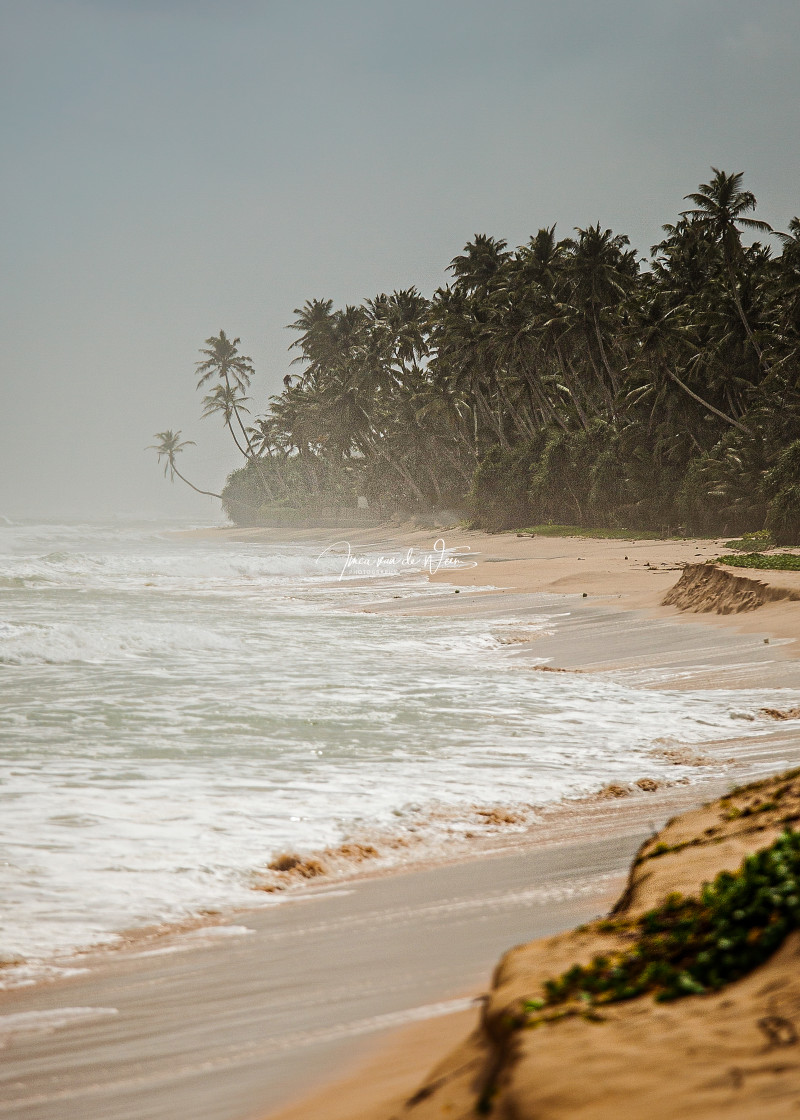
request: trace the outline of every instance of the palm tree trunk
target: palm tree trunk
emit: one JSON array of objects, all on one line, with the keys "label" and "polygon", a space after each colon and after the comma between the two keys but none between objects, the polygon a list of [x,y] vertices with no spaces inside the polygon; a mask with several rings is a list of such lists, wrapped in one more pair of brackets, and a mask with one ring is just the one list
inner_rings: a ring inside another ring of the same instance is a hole
[{"label": "palm tree trunk", "polygon": [[482,391],[476,383],[473,387],[473,392],[484,414],[484,418],[488,420],[489,425],[496,433],[500,444],[506,451],[511,447],[502,428],[502,424],[499,424],[493,410],[486,399]]},{"label": "palm tree trunk", "polygon": [[174,463],[175,462],[170,462],[170,470],[194,491],[200,494],[213,497],[221,500],[221,496],[222,495],[200,489],[193,484],[180,473]]},{"label": "palm tree trunk", "polygon": [[[238,410],[234,402],[233,411],[246,443],[247,451],[243,448],[239,442],[228,417],[226,423],[237,447],[246,459],[256,463],[259,478],[264,492],[270,501],[274,501],[275,497],[265,477],[244,426]],[[231,389],[228,373],[224,371],[226,386]]]},{"label": "palm tree trunk", "polygon": [[561,350],[560,343],[555,341],[555,348],[562,374],[565,381],[568,392],[578,414],[579,420],[585,432],[589,427],[589,420],[579,399],[576,384],[576,379],[570,365],[568,374],[567,370],[568,368]]},{"label": "palm tree trunk", "polygon": [[375,456],[384,460],[407,484],[421,505],[426,505],[425,496],[415,482],[408,471],[386,451],[382,444],[381,435],[374,430],[367,414],[361,409],[367,422],[369,432],[365,434],[368,445]]},{"label": "palm tree trunk", "polygon": [[736,308],[748,338],[756,353],[758,358],[759,364],[763,365],[763,354],[761,349],[755,339],[748,320],[745,314],[738,291],[738,287],[732,262],[728,253],[725,253],[727,270],[732,294]]},{"label": "palm tree trunk", "polygon": [[618,394],[618,385],[616,377],[608,360],[605,349],[600,328],[598,315],[595,307],[592,308],[592,315],[595,332],[601,359],[610,379],[614,396]]},{"label": "palm tree trunk", "polygon": [[690,397],[721,419],[748,435],[752,435],[746,427],[736,420],[727,415],[712,405],[694,392],[670,369],[666,369],[667,375]]},{"label": "palm tree trunk", "polygon": [[246,449],[242,447],[230,422],[229,416],[225,421],[226,426],[227,426],[238,449],[245,459],[249,461],[252,457]]}]

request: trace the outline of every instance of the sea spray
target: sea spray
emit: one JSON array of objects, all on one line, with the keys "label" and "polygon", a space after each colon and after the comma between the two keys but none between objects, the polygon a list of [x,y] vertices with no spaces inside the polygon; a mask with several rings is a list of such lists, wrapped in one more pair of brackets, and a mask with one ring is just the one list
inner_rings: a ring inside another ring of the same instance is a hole
[{"label": "sea spray", "polygon": [[[399,839],[392,858],[413,859],[488,828],[522,828],[534,807],[647,777],[660,781],[693,777],[698,769],[665,756],[663,739],[686,745],[731,735],[731,711],[773,704],[774,695],[676,692],[630,688],[607,675],[530,673],[515,655],[527,641],[557,629],[572,601],[563,596],[533,617],[489,620],[365,613],[364,606],[385,598],[442,595],[420,567],[371,578],[339,579],[340,563],[316,546],[208,542],[135,526],[0,526],[0,835],[5,853],[0,878],[5,905],[0,927],[0,956],[28,961],[114,937],[120,929],[181,920],[204,909],[265,901],[252,889],[259,872],[282,853],[312,853],[379,836]],[[757,720],[737,727],[737,734],[764,733]]]}]

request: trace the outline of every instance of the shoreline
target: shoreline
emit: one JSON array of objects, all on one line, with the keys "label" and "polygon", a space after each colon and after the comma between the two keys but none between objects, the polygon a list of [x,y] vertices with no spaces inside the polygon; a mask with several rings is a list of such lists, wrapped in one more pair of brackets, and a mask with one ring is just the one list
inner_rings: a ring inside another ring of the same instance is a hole
[{"label": "shoreline", "polygon": [[[396,846],[394,834],[365,833],[343,843],[340,849],[301,852],[297,868],[286,874],[262,874],[263,883],[252,890],[285,891],[276,901],[285,901],[314,886],[324,889],[365,879],[483,859],[495,853],[547,842],[551,830],[602,801],[602,789],[524,807],[530,812],[511,820],[517,807],[498,802],[475,806],[475,832],[433,848],[424,841],[409,859],[376,860],[358,853],[379,844],[390,850]],[[471,618],[478,614],[488,624],[502,621],[504,614],[537,613],[541,599],[553,585],[551,566],[573,567],[592,552],[585,545],[611,546],[612,558],[605,557],[606,567],[613,572],[613,552],[631,549],[628,541],[587,541],[582,538],[541,538],[550,545],[545,569],[532,570],[530,555],[517,556],[522,546],[517,536],[506,534],[504,551],[514,556],[480,554],[475,545],[497,544],[498,536],[461,530],[453,547],[474,549],[475,568],[447,570],[427,576],[429,583],[442,585],[442,594],[381,598],[373,593],[381,581],[366,577],[361,584],[372,593],[361,609],[369,613]],[[559,604],[573,614],[578,633],[571,633],[559,617],[556,636],[523,635],[508,652],[534,670],[595,673],[626,668],[620,656],[607,656],[614,647],[631,643],[630,627],[620,624],[626,618],[639,620],[639,644],[658,645],[658,661],[664,661],[672,622],[692,622],[700,626],[710,622],[736,623],[740,616],[687,615],[672,608],[659,608],[626,590],[585,599],[572,590],[555,592]],[[44,964],[42,979],[47,983],[50,967],[70,969],[87,959],[169,944],[174,938],[212,928],[259,907],[241,904],[214,909],[213,915],[193,914],[168,922],[119,930],[119,939],[87,944],[52,955]],[[651,685],[660,689],[686,688],[753,687],[753,680],[730,681],[732,659],[741,653],[722,650],[720,669],[709,674],[696,671],[679,647],[666,676],[662,670]],[[372,550],[379,546],[426,551],[434,544],[429,530],[415,530],[386,538],[383,527],[361,531],[360,547]],[[180,530],[178,536],[225,541],[246,535],[256,543],[295,539],[289,530],[246,530],[215,528],[206,530]],[[772,688],[785,685],[774,664],[758,665],[755,673]],[[788,644],[769,646],[768,662],[797,656],[800,646]],[[644,542],[651,556],[655,545],[679,546],[688,555],[697,542]],[[485,585],[499,572],[512,574],[515,585],[503,587]],[[671,564],[667,573],[652,568],[660,583],[675,581],[675,568]],[[573,572],[556,577],[557,587],[574,580]],[[455,584],[470,592],[459,599],[451,595]],[[752,646],[745,655],[761,659],[765,651]],[[656,633],[650,617],[667,623],[660,634]],[[584,585],[592,586],[592,575],[579,568]],[[330,863],[324,875],[315,873],[321,859]],[[642,793],[631,783],[626,792],[641,799]],[[320,545],[337,533],[327,529]],[[588,652],[603,649],[601,661]],[[791,605],[800,617],[800,603]],[[589,642],[582,628],[589,625]],[[660,782],[663,791],[673,782]],[[657,799],[643,795],[651,805]]]},{"label": "shoreline", "polygon": [[[465,558],[476,561],[475,567],[440,569],[429,574],[429,582],[477,589],[490,583],[499,593],[575,595],[616,607],[645,612],[647,617],[684,623],[702,623],[746,634],[765,634],[794,643],[785,656],[800,657],[800,602],[784,600],[763,605],[756,610],[717,614],[713,610],[687,611],[660,602],[679,579],[683,567],[735,552],[725,548],[723,539],[688,538],[679,540],[605,539],[586,537],[540,537],[510,532],[492,534],[456,526],[433,529],[388,523],[368,529],[283,529],[220,527],[179,531],[176,536],[224,543],[227,539],[256,544],[280,543],[317,544],[322,548],[344,541],[355,550],[413,550],[428,555],[440,538],[448,549],[465,550]],[[731,568],[730,575],[800,595],[800,572]],[[456,613],[460,607],[454,603],[430,613]]]},{"label": "shoreline", "polygon": [[[742,628],[738,625],[743,616],[725,616],[720,627],[702,627],[715,619],[708,615],[681,616],[674,608],[660,608],[654,600],[677,580],[676,555],[672,554],[655,564],[661,553],[653,550],[660,542],[639,542],[650,554],[650,568],[644,568],[644,555],[631,576],[615,556],[600,557],[601,548],[631,550],[631,542],[590,542],[583,538],[522,540],[464,533],[475,552],[479,543],[487,549],[475,568],[433,575],[430,580],[444,584],[441,596],[424,596],[416,603],[412,597],[399,600],[390,599],[369,608],[389,612],[419,611],[434,614],[457,614],[467,616],[478,609],[487,616],[532,610],[536,603],[529,597],[536,592],[560,596],[568,594],[574,620],[561,637],[544,638],[518,647],[521,655],[530,654],[535,662],[543,659],[551,668],[583,668],[590,672],[607,668],[625,670],[623,652],[634,650],[633,662],[641,662],[643,650],[649,649],[650,665],[657,669],[660,662],[668,660],[672,683],[668,687],[706,687],[752,687],[753,676],[761,679],[765,688],[784,687],[787,671],[796,673],[794,659],[797,655],[796,634],[784,635],[784,644],[772,644],[765,648],[762,636],[768,628],[757,623],[771,607],[764,607],[744,619],[753,625]],[[715,781],[724,785],[728,774],[687,786],[678,786],[651,793],[636,793],[627,798],[598,801],[597,796],[558,806],[551,818],[526,837],[499,834],[490,843],[501,843],[501,851],[473,851],[412,869],[400,867],[346,879],[337,878],[309,891],[292,892],[285,906],[235,910],[221,917],[223,921],[263,926],[266,937],[274,925],[291,927],[308,907],[329,915],[338,906],[345,922],[352,896],[360,898],[388,895],[400,902],[411,885],[430,883],[438,898],[443,883],[475,878],[485,893],[496,877],[497,869],[504,866],[526,867],[529,859],[554,859],[557,853],[574,850],[578,861],[586,860],[598,837],[605,837],[613,853],[624,840],[628,852],[633,851],[639,842],[653,831],[652,817],[659,819],[681,807],[686,808],[711,791]],[[99,953],[94,960],[86,955],[92,974],[84,980],[78,977],[38,986],[38,992],[16,990],[11,1000],[4,1000],[6,1005],[25,1007],[47,1000],[48,995],[57,994],[59,999],[69,1000],[83,990],[92,993],[94,984],[103,982],[112,991],[132,970],[146,986],[148,976],[165,974],[169,986],[184,984],[180,977],[192,966],[189,960],[207,960],[206,969],[223,970],[225,952],[234,947],[243,957],[247,945],[255,942],[249,937],[239,937],[215,944],[205,944],[170,955],[169,944],[158,946],[154,952],[134,953],[125,950]],[[385,1047],[381,1042],[391,1025],[390,997],[381,995],[381,985],[391,982],[391,969],[378,967],[377,959],[371,967],[379,988],[373,1002],[374,1014],[362,1019],[373,1024],[354,1036],[362,1040],[356,1045],[349,1043],[344,1050],[334,1037],[320,1042],[319,1060],[310,1079],[328,1085],[355,1061],[363,1062],[368,1052],[372,1052],[371,1073],[361,1072],[351,1082],[351,1089],[360,1093],[361,1110],[368,1107],[365,1095],[386,1087],[378,1075],[393,1036],[388,1036]],[[764,739],[767,748],[759,754],[757,747],[763,740],[731,738],[729,747],[720,743],[720,759],[733,750],[739,754],[740,768],[747,773],[760,774],[775,769],[780,761],[790,756],[793,748],[791,725],[776,724]],[[292,1045],[291,1032],[281,1045],[282,1065],[294,1071],[295,1090],[282,1089],[282,1100],[272,1108],[283,1106],[285,1101],[297,1098],[296,1084],[309,1085],[309,1068],[303,1057],[318,1044],[300,1035]],[[436,1031],[428,1024],[401,1027],[403,1052],[409,1054],[413,1049],[428,1066],[432,1064]],[[428,529],[397,535],[390,539],[373,531],[365,532],[357,543],[363,547],[430,547],[432,534]],[[460,979],[455,978],[423,998],[433,1005],[452,999],[461,999],[465,991],[473,990],[460,973]],[[193,984],[183,995],[174,997],[174,1006],[186,1016],[189,1006],[184,1001],[191,998],[194,1011],[205,1013],[206,1005]],[[587,907],[579,921],[595,912],[603,897],[610,903],[613,893],[606,884],[604,891],[580,895]],[[484,963],[477,972],[473,971],[473,983],[485,983],[498,951],[509,946],[510,941],[499,941],[494,952],[483,957]],[[800,615],[800,604],[777,604],[783,615],[784,628],[795,626]],[[248,990],[238,1005],[237,1015],[248,1020],[255,1012],[253,1002],[258,997]],[[215,1032],[216,1008],[209,1007],[209,1029],[214,1037],[209,1049],[209,1062],[217,1067],[213,1054],[221,1045]],[[749,670],[750,678],[738,686],[731,681],[738,673],[741,680],[743,658],[749,661],[759,655],[763,661],[754,661]],[[271,1107],[262,1090],[259,1098],[253,1096],[251,1111],[253,1115],[263,1115],[265,1107]],[[405,1066],[407,1078],[419,1080],[428,1071],[410,1060]],[[316,960],[317,981],[324,988],[336,979]],[[705,659],[712,645],[717,659],[703,677],[696,661]],[[477,591],[456,598],[453,592],[459,581],[461,587],[483,587],[494,583],[494,589]],[[68,1068],[76,1053],[65,1039],[64,1047],[55,1046]],[[680,546],[685,556],[694,542],[662,542],[668,549]],[[591,833],[588,849],[576,844],[575,835]],[[32,1112],[30,1116],[49,1120],[48,1106],[43,1102],[42,1110]],[[224,543],[226,530],[211,530],[212,538]],[[230,998],[222,993],[219,980],[215,980],[216,1000]],[[546,546],[537,557],[531,554],[531,543]],[[674,621],[698,623],[701,629],[673,625]],[[208,1113],[209,1117],[234,1116],[238,1113],[219,1111]],[[616,865],[618,881],[630,855]],[[557,928],[567,928],[568,905]],[[508,889],[513,894],[512,882],[520,883],[520,873],[511,876]],[[591,588],[584,600],[576,584]],[[61,1120],[74,1114],[62,1111],[51,1114]],[[551,903],[543,902],[542,918],[552,909]],[[542,844],[549,825],[552,834],[550,843]],[[610,634],[617,632],[617,649],[612,648]],[[301,984],[298,993],[308,984],[306,967]],[[530,884],[530,870],[523,873],[522,882]],[[710,551],[720,551],[712,542],[704,542]],[[429,1032],[427,1044],[419,1043],[425,1030]],[[440,930],[442,923],[436,919],[430,930]],[[337,1090],[337,1099],[341,1105],[347,1098]],[[435,1020],[443,1030],[446,1017]],[[298,535],[293,533],[283,538],[296,540]],[[355,986],[362,982],[352,973]],[[452,538],[443,531],[449,547]],[[265,531],[273,540],[275,531]],[[591,544],[598,544],[598,549],[587,548]],[[175,962],[171,971],[165,964]],[[577,865],[572,874],[580,874]],[[542,667],[531,662],[530,668]],[[465,912],[471,913],[472,902]],[[591,571],[584,566],[592,563]],[[89,1002],[96,997],[87,995]]]},{"label": "shoreline", "polygon": [[[497,569],[488,569],[488,563],[502,563],[501,581],[512,586],[498,589],[500,594],[527,595],[547,593],[578,594],[578,586],[596,601],[602,595],[610,611],[629,610],[655,621],[707,623],[724,631],[783,639],[782,647],[771,646],[780,659],[796,659],[800,653],[800,604],[785,602],[764,606],[749,614],[690,613],[662,605],[661,600],[678,579],[680,564],[701,562],[722,553],[722,542],[593,541],[582,538],[533,538],[542,549],[536,560],[509,535],[478,534],[477,543],[491,550],[491,556],[479,558],[476,568],[431,574],[430,581],[467,588],[479,586]],[[431,1052],[421,1031],[412,1028],[389,1039],[373,1053],[353,1063],[348,1073],[310,1095],[299,1095],[289,1107],[265,1113],[265,1120],[301,1120],[311,1113],[323,1120],[382,1119],[399,1108],[434,1066],[444,1061],[451,1048],[451,1035],[463,1030],[462,1038],[471,1032],[461,1019]],[[469,600],[456,603],[418,606],[423,613],[468,614]],[[414,531],[391,541],[402,547],[420,546],[427,531]],[[632,545],[656,559],[624,571],[620,562],[631,564]],[[778,585],[800,591],[800,573],[777,573]],[[463,531],[448,538],[456,548],[475,542],[473,533]],[[400,1063],[405,1079],[400,1087],[387,1074]],[[721,670],[716,687],[731,686],[730,671]],[[769,585],[769,573],[759,571],[745,576]],[[553,573],[553,563],[567,561],[569,571]],[[693,787],[695,805],[702,795],[700,789]],[[556,660],[555,668],[564,668],[563,658]],[[580,564],[593,565],[581,571]],[[492,594],[478,591],[476,597]],[[461,1051],[470,1044],[462,1042]]]},{"label": "shoreline", "polygon": [[[606,917],[507,949],[494,970],[490,990],[469,1035],[453,1048],[439,1051],[436,1064],[400,1096],[380,1099],[369,1087],[381,1087],[395,1052],[388,1050],[336,1087],[336,1105],[320,1093],[314,1115],[322,1120],[392,1120],[412,1113],[416,1120],[434,1120],[443,1115],[466,1120],[479,1113],[558,1120],[610,1120],[635,1114],[665,1120],[684,1114],[700,1120],[765,1118],[783,1120],[795,1115],[800,1094],[800,1067],[795,1059],[800,1020],[799,937],[794,894],[800,847],[800,767],[765,780],[745,785],[674,818],[640,845],[621,894]],[[270,1115],[271,1120],[303,1120],[303,1108]],[[622,990],[625,974],[644,980],[638,990]],[[771,879],[786,889],[765,895],[762,883]],[[348,1106],[357,1093],[364,1104],[357,1112]]]}]

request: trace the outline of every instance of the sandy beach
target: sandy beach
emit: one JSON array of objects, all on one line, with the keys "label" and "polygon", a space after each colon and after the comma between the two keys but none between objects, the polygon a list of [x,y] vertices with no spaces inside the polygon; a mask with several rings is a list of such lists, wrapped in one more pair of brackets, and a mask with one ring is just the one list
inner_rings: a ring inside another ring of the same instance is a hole
[{"label": "sandy beach", "polygon": [[[627,789],[553,808],[522,836],[499,827],[489,842],[448,861],[390,874],[369,873],[300,891],[282,905],[219,915],[191,935],[172,932],[73,962],[82,971],[0,996],[6,1030],[0,1114],[34,1120],[77,1120],[89,1114],[108,1120],[164,1120],[173,1114],[213,1120],[386,1117],[394,1114],[456,1045],[456,1067],[486,1055],[483,1035],[458,1050],[458,1041],[487,1016],[473,998],[486,996],[496,962],[512,946],[559,934],[607,912],[622,892],[634,854],[670,817],[725,793],[733,781],[746,782],[800,764],[797,723],[765,718],[763,737],[729,739],[703,748],[697,782]],[[347,536],[352,550],[411,549],[435,555],[437,538],[475,564],[432,573],[442,594],[373,603],[372,610],[520,619],[548,607],[562,617],[555,631],[514,645],[532,671],[613,671],[642,689],[657,676],[660,688],[796,688],[800,574],[746,573],[789,597],[739,612],[744,593],[734,585],[696,595],[698,612],[660,604],[688,566],[720,554],[720,541],[618,541],[477,534],[466,530],[390,528],[347,531],[202,530],[210,540],[300,539],[326,546]],[[115,1014],[47,1032],[29,1026],[58,1009],[114,1009]],[[519,997],[516,972],[514,987],[493,989],[492,1008]],[[454,1107],[472,1108],[469,1083]]]},{"label": "sandy beach", "polygon": [[[734,687],[768,682],[778,686],[795,683],[800,627],[800,573],[772,573],[733,569],[721,588],[699,594],[693,587],[688,609],[662,604],[686,565],[701,564],[727,551],[722,540],[651,541],[534,537],[511,534],[490,535],[452,529],[441,531],[448,548],[476,559],[474,567],[430,573],[432,581],[464,588],[483,588],[488,582],[501,585],[498,591],[480,591],[472,597],[419,606],[418,610],[466,613],[498,608],[498,594],[512,613],[531,606],[529,595],[569,595],[572,612],[590,609],[601,621],[591,646],[574,634],[538,644],[534,654],[555,669],[593,670],[676,664],[677,622],[694,624],[689,642],[698,650],[699,624],[744,637],[741,662],[735,659],[732,645],[720,650],[717,667],[676,675],[670,686]],[[297,1120],[311,1114],[330,1120],[387,1120],[400,1114],[424,1117],[473,1114],[478,1093],[474,1081],[474,1063],[485,1057],[486,1031],[474,1022],[464,1025],[462,1042],[451,1054],[451,1037],[462,1025],[455,1015],[438,1036],[414,1027],[390,1041],[383,1050],[351,1069],[348,1076],[278,1113],[270,1113],[270,1120]],[[597,1099],[593,1091],[597,1069],[593,1063],[583,1083],[583,1100],[562,1092],[567,1105],[557,1104],[549,1115],[607,1117],[658,1113],[651,1097],[625,1107],[637,1090],[636,1078],[624,1077],[620,1091],[609,1100]],[[688,880],[669,865],[664,892],[696,886],[723,866],[736,866],[748,848],[739,845],[725,862],[717,852],[689,867]],[[541,951],[536,943],[526,952],[535,962],[534,975],[540,979],[543,967],[556,971],[575,950],[568,936]],[[752,609],[738,584],[740,579],[777,589],[780,598]],[[558,1085],[577,1043],[572,1034],[549,1058],[550,1078]],[[540,1114],[537,1071],[520,1073],[513,1091],[530,1099],[529,1108]],[[435,547],[429,530],[404,534],[391,544],[425,550]],[[496,973],[492,1005],[505,1008],[514,1001],[499,995],[507,964]],[[785,745],[793,762],[800,757],[798,735],[793,728]],[[718,1099],[687,1115],[720,1116]],[[382,535],[365,533],[357,541],[362,548],[384,542]],[[657,1097],[673,1073],[669,1059],[655,1090]],[[735,1102],[743,1117],[753,1115],[754,1100]],[[534,1115],[517,1103],[507,1115]],[[793,1108],[797,1086],[793,1080],[787,1091]],[[668,1102],[664,1116],[674,1116],[675,1102]],[[662,1043],[649,1037],[643,1049]],[[430,1061],[434,1049],[440,1056],[439,1064]],[[779,1106],[765,1115],[784,1115]],[[609,1061],[601,1044],[599,1060]],[[629,1047],[620,1067],[632,1058]],[[725,1100],[725,1116],[732,1102]]]},{"label": "sandy beach", "polygon": [[[11,0],[4,5],[7,212],[6,389],[0,414],[0,1120],[684,1120],[800,1120],[800,172],[794,135],[800,91],[800,0],[696,4],[344,1]],[[731,875],[724,907],[707,882]]]},{"label": "sandy beach", "polygon": [[378,1104],[365,1093],[371,1077],[377,1082],[393,1062],[393,1051],[338,1088],[332,1108],[319,1096],[313,1113],[302,1108],[285,1116],[309,1115],[387,1120],[408,1116],[428,1120],[445,1115],[464,1119],[487,1111],[501,1118],[540,1117],[546,1120],[651,1116],[663,1120],[682,1115],[702,1120],[732,1116],[743,1119],[795,1117],[800,1097],[800,1066],[796,1059],[800,997],[797,966],[800,936],[796,930],[760,967],[718,991],[662,1005],[645,996],[587,1011],[581,1003],[544,1014],[529,1008],[541,1007],[546,982],[577,964],[626,953],[630,927],[670,896],[696,897],[721,871],[736,872],[745,858],[775,842],[786,826],[800,821],[800,780],[797,771],[746,787],[677,817],[640,847],[625,890],[611,912],[611,920],[588,923],[571,932],[516,947],[502,956],[477,1025],[410,1093]]},{"label": "sandy beach", "polygon": [[[481,588],[491,585],[507,594],[547,594],[581,596],[614,609],[643,611],[648,618],[713,625],[742,633],[770,635],[796,642],[800,634],[800,603],[787,598],[760,606],[756,612],[736,610],[736,604],[722,604],[724,613],[717,613],[717,603],[700,599],[690,611],[662,605],[662,599],[678,580],[684,565],[702,564],[721,555],[734,555],[722,539],[620,540],[585,537],[554,537],[512,533],[489,534],[455,526],[432,529],[399,524],[366,529],[292,529],[226,528],[190,531],[187,535],[213,540],[318,542],[321,550],[339,542],[343,552],[348,544],[355,555],[362,551],[385,549],[431,556],[430,581],[466,588]],[[742,579],[800,596],[800,572],[775,572],[730,568],[730,580]],[[474,567],[442,567],[436,541]],[[449,606],[437,605],[437,614],[469,609],[456,602]],[[570,606],[581,607],[575,598]]]}]

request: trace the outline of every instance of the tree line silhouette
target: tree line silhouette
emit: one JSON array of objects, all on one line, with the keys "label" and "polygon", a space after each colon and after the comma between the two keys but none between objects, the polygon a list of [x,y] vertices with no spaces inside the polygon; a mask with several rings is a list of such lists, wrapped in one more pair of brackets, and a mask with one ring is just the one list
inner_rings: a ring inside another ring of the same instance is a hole
[{"label": "tree line silhouette", "polygon": [[[493,530],[545,522],[710,534],[768,529],[783,542],[800,541],[800,220],[794,217],[783,234],[754,217],[757,198],[743,187],[743,174],[712,169],[713,177],[686,198],[689,205],[644,259],[631,248],[627,237],[595,224],[558,239],[555,226],[544,228],[515,250],[489,235],[477,234],[449,264],[451,279],[428,299],[412,287],[336,309],[328,299],[312,299],[294,313],[293,371],[261,417],[248,421],[253,364],[224,332],[207,340],[198,369],[206,414],[219,413],[246,462],[226,481],[222,504],[235,522],[266,522],[282,509],[300,514],[354,504],[359,494],[383,511],[466,509],[476,525]],[[181,433],[168,431],[156,448],[173,468]]]}]

